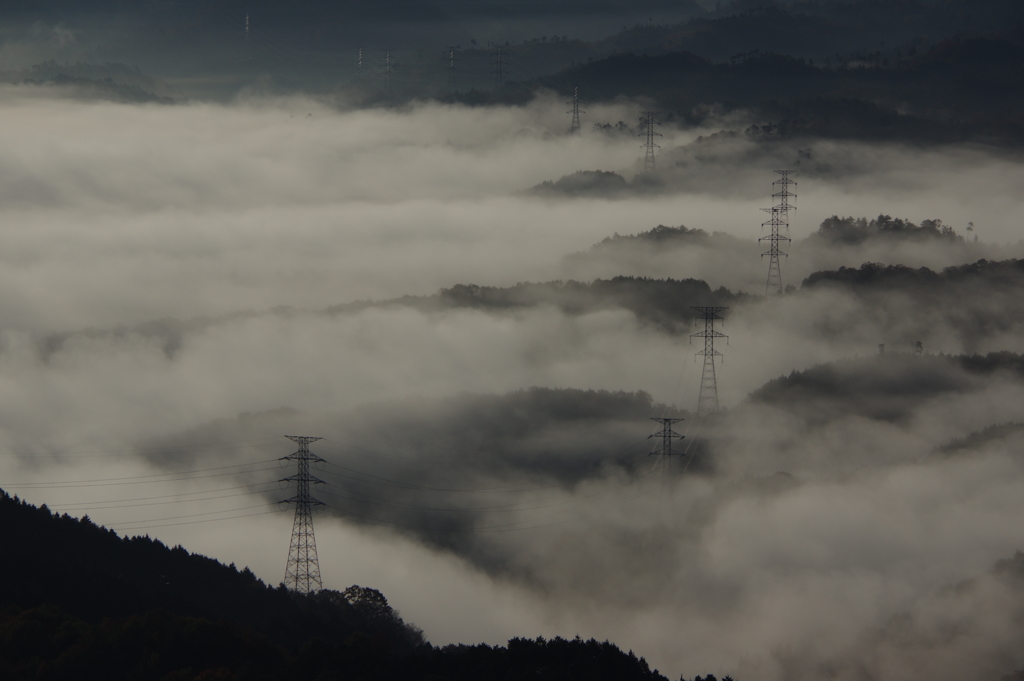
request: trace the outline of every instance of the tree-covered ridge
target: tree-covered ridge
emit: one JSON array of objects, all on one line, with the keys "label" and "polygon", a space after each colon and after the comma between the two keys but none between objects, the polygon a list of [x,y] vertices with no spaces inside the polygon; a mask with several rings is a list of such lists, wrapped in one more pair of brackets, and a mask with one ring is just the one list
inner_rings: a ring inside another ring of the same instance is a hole
[{"label": "tree-covered ridge", "polygon": [[643,659],[606,641],[514,638],[505,646],[473,645],[430,646],[417,627],[404,623],[379,590],[354,585],[343,592],[327,590],[308,596],[265,585],[251,573],[146,537],[124,538],[88,520],[53,514],[44,506],[38,508],[0,490],[0,544],[9,558],[0,568],[0,580],[8,587],[0,590],[0,678],[11,681],[81,679],[243,680],[344,679],[364,681],[475,681],[479,680],[667,681]]},{"label": "tree-covered ridge", "polygon": [[677,227],[658,225],[650,230],[632,235],[621,235],[616,233],[591,247],[591,251],[599,250],[633,242],[640,242],[654,244],[662,244],[668,242],[682,242],[705,243],[709,238],[709,234],[704,230],[696,228],[687,228],[684,224]]},{"label": "tree-covered ridge", "polygon": [[52,605],[27,609],[9,607],[0,612],[0,678],[11,681],[57,681],[67,679],[160,679],[170,681],[190,681],[197,679],[276,681],[290,678],[291,659],[285,649],[250,629],[228,622],[177,615],[161,610],[130,616],[91,621],[71,615]]},{"label": "tree-covered ridge", "polygon": [[359,633],[334,642],[315,635],[298,648],[286,649],[249,629],[229,622],[181,616],[162,611],[92,622],[75,617],[50,605],[31,609],[8,608],[0,614],[0,677],[10,681],[58,681],[66,679],[132,679],[172,681],[214,680],[221,681],[290,681],[348,679],[363,681],[475,681],[486,678],[501,681],[668,681],[633,652],[624,653],[611,643],[577,639],[511,639],[506,646],[450,645],[440,648],[428,644],[406,654],[396,654],[382,638]]},{"label": "tree-covered ridge", "polygon": [[[962,244],[966,241],[953,227],[944,224],[941,219],[924,219],[918,225],[908,219],[894,218],[888,215],[880,215],[874,218],[833,215],[820,223],[817,230],[800,243],[815,248],[863,245],[870,242],[891,243],[898,241],[947,244]],[[623,235],[616,233],[591,246],[590,250],[566,255],[566,261],[582,260],[623,249],[667,249],[691,246],[704,246],[725,249],[736,249],[754,242],[720,232],[709,233],[701,228],[659,225],[649,230]]]},{"label": "tree-covered ridge", "polygon": [[459,284],[431,296],[412,296],[372,303],[367,302],[336,306],[328,309],[328,313],[340,313],[378,306],[402,305],[429,311],[463,308],[500,312],[542,305],[553,305],[568,314],[580,314],[616,308],[624,308],[634,312],[641,322],[671,330],[679,330],[694,319],[693,306],[732,306],[749,298],[745,293],[734,293],[723,287],[713,290],[705,281],[694,279],[653,279],[645,277],[620,276],[609,279],[599,279],[589,283],[569,280],[538,283],[522,282],[510,287],[496,287]]},{"label": "tree-covered ridge", "polygon": [[811,238],[820,239],[833,244],[860,244],[870,239],[914,240],[918,241],[939,240],[963,241],[963,237],[957,234],[951,226],[945,225],[938,219],[925,219],[918,225],[906,219],[894,218],[888,215],[881,215],[870,220],[866,218],[841,217],[833,215],[822,222]]},{"label": "tree-covered ridge", "polygon": [[[1020,27],[999,34],[949,38],[920,53],[907,46],[899,60],[870,53],[862,60],[835,53],[817,60],[796,56],[784,46],[763,51],[737,47],[734,60],[717,63],[680,44],[676,51],[622,52],[536,80],[533,87],[547,87],[569,96],[577,86],[592,101],[611,101],[618,97],[648,97],[657,103],[658,110],[672,112],[691,125],[706,120],[715,103],[728,110],[745,110],[760,119],[780,124],[787,136],[818,136],[839,139],[941,141],[976,139],[1021,142],[1024,129],[1021,94],[1024,90],[1024,60]],[[762,19],[787,18],[782,11],[766,13]],[[501,101],[501,92],[492,97]]]},{"label": "tree-covered ridge", "polygon": [[328,678],[357,678],[402,681],[409,679],[464,681],[490,680],[499,681],[643,681],[667,681],[666,677],[650,667],[644,658],[636,656],[632,651],[624,653],[614,644],[589,640],[539,637],[535,639],[513,638],[506,646],[472,645],[451,645],[423,650],[416,654],[396,659],[362,657],[347,644],[331,645],[315,640],[302,652],[305,659],[316,661]]},{"label": "tree-covered ridge", "polygon": [[873,419],[898,422],[911,418],[920,405],[945,394],[974,392],[983,389],[990,377],[1000,374],[1015,380],[1024,380],[1024,355],[1007,352],[990,353],[985,355],[923,355],[891,353],[863,358],[853,358],[822,364],[773,379],[750,394],[749,401],[787,410],[811,422],[824,422],[841,416],[858,415]]},{"label": "tree-covered ridge", "polygon": [[594,171],[582,170],[562,177],[556,181],[545,181],[529,189],[527,193],[539,196],[556,196],[561,195],[606,198],[613,198],[628,191],[630,187],[625,178],[615,172],[598,170]]},{"label": "tree-covered ridge", "polygon": [[150,537],[123,537],[92,522],[86,515],[80,519],[51,513],[45,505],[38,508],[0,491],[0,544],[9,555],[32,556],[32,560],[6,560],[0,567],[0,582],[19,586],[1,591],[0,607],[34,608],[49,604],[86,621],[95,622],[105,617],[119,618],[161,609],[178,616],[225,620],[246,626],[284,645],[296,645],[305,640],[305,627],[312,627],[335,639],[362,631],[382,638],[398,649],[411,649],[423,643],[421,631],[405,623],[388,607],[369,612],[361,602],[366,594],[342,594],[327,589],[309,597],[266,585],[247,568],[240,571],[233,565],[227,566],[179,546],[171,548]]},{"label": "tree-covered ridge", "polygon": [[971,433],[965,437],[955,439],[937,449],[938,454],[955,454],[961,452],[969,452],[979,450],[989,443],[1006,439],[1024,433],[1024,423],[1013,422],[995,424]]},{"label": "tree-covered ridge", "polygon": [[997,293],[1015,292],[1024,286],[1024,260],[1012,259],[1001,261],[989,261],[983,259],[973,263],[949,267],[937,272],[925,267],[912,268],[901,265],[883,265],[875,263],[864,263],[859,268],[841,267],[837,270],[814,273],[804,280],[801,288],[832,287],[842,287],[852,290],[871,291],[900,289],[931,297],[941,297],[957,289],[964,294],[963,287],[978,288],[979,295],[984,290],[990,295]]}]

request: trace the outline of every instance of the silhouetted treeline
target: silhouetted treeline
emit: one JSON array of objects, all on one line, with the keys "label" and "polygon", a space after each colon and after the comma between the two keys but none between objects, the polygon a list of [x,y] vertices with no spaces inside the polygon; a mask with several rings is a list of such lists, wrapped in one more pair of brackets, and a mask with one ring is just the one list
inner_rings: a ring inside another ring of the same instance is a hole
[{"label": "silhouetted treeline", "polygon": [[958,235],[951,226],[943,225],[941,220],[925,219],[918,226],[911,221],[884,215],[869,220],[865,218],[840,217],[834,215],[822,222],[811,238],[818,239],[834,244],[842,244],[851,245],[860,244],[870,239],[913,240],[917,241],[940,240],[963,241],[963,237]]},{"label": "silhouetted treeline", "polygon": [[299,664],[301,669],[321,670],[329,678],[355,678],[403,681],[411,679],[462,681],[477,681],[482,679],[504,681],[668,681],[656,670],[652,670],[645,660],[632,652],[624,653],[611,643],[592,640],[554,638],[549,640],[539,637],[535,640],[514,638],[506,646],[470,645],[452,645],[428,649],[400,658],[369,656],[348,642],[333,646],[315,639],[300,652]]},{"label": "silhouetted treeline", "polygon": [[977,450],[990,442],[1004,440],[1009,437],[1024,433],[1024,423],[1002,423],[989,426],[979,431],[972,432],[968,436],[956,439],[939,448],[936,453],[943,454],[953,454],[961,452],[968,452]]},{"label": "silhouetted treeline", "polygon": [[[882,291],[898,289],[948,300],[956,292],[958,298],[975,291],[980,295],[1016,291],[1024,286],[1024,260],[1011,259],[1003,261],[980,260],[974,263],[946,268],[939,272],[924,268],[911,268],[900,265],[881,265],[874,263],[866,263],[857,268],[841,267],[836,271],[817,272],[809,276],[802,284],[804,288],[827,287],[841,287],[854,291]],[[967,286],[971,291],[962,290]]]},{"label": "silhouetted treeline", "polygon": [[627,192],[630,186],[624,177],[614,172],[606,171],[588,171],[583,170],[564,176],[556,181],[545,181],[529,189],[528,193],[540,196],[562,195],[607,198],[614,198]]},{"label": "silhouetted treeline", "polygon": [[86,519],[52,514],[45,506],[38,508],[0,491],[0,544],[6,557],[0,569],[0,678],[11,681],[81,679],[247,680],[252,679],[355,679],[364,681],[495,680],[667,681],[642,658],[606,642],[558,639],[512,639],[507,646],[451,645],[437,649],[424,641],[420,630],[404,623],[379,591],[362,587],[305,596],[262,585],[250,572],[146,538],[124,539]]},{"label": "silhouetted treeline", "polygon": [[[893,64],[845,64],[835,67],[782,53],[749,53],[737,61],[717,63],[688,51],[649,55],[631,53],[617,54],[532,81],[531,87],[552,89],[568,97],[577,86],[589,101],[612,101],[619,97],[645,97],[653,100],[666,121],[670,112],[687,125],[699,124],[721,111],[744,110],[769,123],[775,137],[802,136],[873,140],[956,141],[970,138],[1024,142],[1024,28],[989,37],[948,39],[913,57]],[[478,94],[472,104],[503,100],[500,92],[488,98]]]},{"label": "silhouetted treeline", "polygon": [[882,355],[844,360],[819,365],[771,380],[750,394],[750,402],[768,404],[788,411],[811,423],[823,423],[842,416],[859,415],[872,419],[899,422],[912,418],[920,405],[945,393],[970,393],[983,389],[993,375],[1000,373],[1014,380],[1024,380],[1024,355],[1007,352],[990,353],[985,355],[919,355],[908,352],[890,352]]},{"label": "silhouetted treeline", "polygon": [[172,104],[174,100],[159,93],[169,92],[169,88],[164,84],[144,74],[136,68],[117,63],[95,65],[79,62],[72,64],[60,64],[52,59],[22,70],[0,71],[0,82],[34,85],[51,85],[72,87],[79,96],[128,103],[151,103]]},{"label": "silhouetted treeline", "polygon": [[560,681],[668,681],[656,671],[649,668],[646,661],[607,642],[555,639],[512,639],[506,647],[450,645],[440,649],[426,644],[411,654],[395,655],[381,639],[359,634],[331,643],[315,635],[298,649],[287,650],[247,628],[230,623],[175,615],[161,611],[91,623],[50,606],[22,610],[14,607],[0,613],[0,677],[8,681],[43,681],[128,679],[174,681],[263,681],[349,680],[368,681],[476,681],[480,679]]},{"label": "silhouetted treeline", "polygon": [[[870,219],[863,217],[841,217],[834,215],[821,222],[817,230],[808,237],[812,243],[816,241],[832,245],[858,245],[871,240],[945,241],[960,242],[965,241],[955,230],[938,219],[925,219],[918,225],[909,220],[883,215]],[[641,244],[663,247],[676,247],[691,244],[707,245],[712,238],[737,242],[743,240],[719,233],[712,235],[701,229],[689,228],[684,225],[677,227],[659,225],[650,230],[631,235],[614,234],[591,246],[590,253]]]},{"label": "silhouetted treeline", "polygon": [[[938,329],[956,339],[962,351],[973,353],[1001,346],[992,344],[1001,334],[1012,335],[1020,333],[1024,314],[1024,260],[1011,259],[1003,261],[980,260],[974,263],[944,268],[940,271],[922,268],[866,263],[858,268],[841,267],[837,270],[814,273],[804,280],[800,291],[839,293],[856,298],[870,314],[873,320],[890,330],[876,342],[899,343],[894,349],[907,349],[911,343],[927,338]],[[820,322],[823,332],[839,336],[855,331],[857,320],[831,317]],[[925,349],[933,352],[943,349],[932,346]]]},{"label": "silhouetted treeline", "polygon": [[285,646],[298,645],[307,639],[306,629],[313,628],[332,638],[343,638],[358,632],[380,637],[396,649],[411,649],[423,643],[420,630],[405,623],[390,609],[370,613],[338,592],[326,590],[309,597],[264,584],[247,568],[241,571],[180,547],[171,548],[149,537],[120,537],[114,532],[98,526],[86,516],[81,519],[51,513],[46,506],[37,508],[0,491],[0,544],[6,554],[22,559],[0,561],[0,583],[17,586],[0,590],[0,607],[15,606],[29,609],[49,604],[93,624],[106,617],[119,618],[161,609],[175,615],[230,621],[248,626]]},{"label": "silhouetted treeline", "polygon": [[568,314],[581,314],[613,308],[624,308],[633,312],[641,322],[675,332],[689,331],[688,325],[696,316],[692,306],[732,306],[749,298],[748,294],[731,292],[724,287],[714,290],[704,281],[693,279],[656,279],[620,276],[605,280],[599,279],[589,283],[573,281],[559,281],[539,283],[521,283],[505,288],[459,284],[431,296],[419,297],[409,296],[377,303],[357,303],[332,307],[327,312],[340,313],[379,305],[400,305],[429,310],[468,308],[499,312],[540,305],[553,305]]}]

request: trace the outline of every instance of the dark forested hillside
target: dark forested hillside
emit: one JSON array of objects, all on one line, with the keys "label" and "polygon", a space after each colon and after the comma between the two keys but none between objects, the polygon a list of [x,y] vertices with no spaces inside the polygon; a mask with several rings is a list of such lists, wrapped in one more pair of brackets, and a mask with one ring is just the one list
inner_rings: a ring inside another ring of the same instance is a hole
[{"label": "dark forested hillside", "polygon": [[[801,291],[839,292],[856,297],[862,304],[876,310],[879,318],[891,320],[890,328],[900,328],[899,318],[905,320],[905,334],[926,335],[929,328],[946,327],[952,329],[966,348],[971,351],[986,338],[1015,333],[1024,314],[1024,260],[994,261],[985,260],[935,271],[930,269],[866,263],[857,268],[842,267],[837,270],[814,273],[803,282]],[[830,320],[827,325],[836,325],[832,332],[843,333],[842,320]]]},{"label": "dark forested hillside", "polygon": [[[532,88],[548,88],[569,96],[577,86],[589,101],[611,101],[618,97],[649,97],[667,120],[669,111],[687,123],[700,123],[712,111],[743,110],[778,127],[779,135],[874,140],[954,141],[968,139],[1024,140],[1024,48],[1019,28],[1015,32],[943,40],[927,50],[897,61],[808,60],[783,50],[776,52],[746,51],[733,60],[718,62],[688,51],[647,54],[626,51],[529,82]],[[493,101],[523,101],[525,90],[509,86],[493,95]],[[482,101],[478,92],[465,101]]]},{"label": "dark forested hillside", "polygon": [[692,306],[711,305],[731,306],[748,298],[745,294],[732,292],[722,287],[714,291],[705,281],[694,279],[679,280],[621,276],[589,283],[574,281],[559,281],[539,283],[521,283],[505,288],[459,284],[431,296],[419,297],[410,296],[377,303],[356,303],[332,307],[327,312],[340,313],[360,309],[370,305],[402,305],[427,310],[470,308],[500,313],[540,305],[552,305],[569,314],[580,314],[614,308],[624,308],[633,311],[640,321],[670,331],[682,330],[696,316]]},{"label": "dark forested hillside", "polygon": [[812,422],[823,422],[840,416],[859,415],[872,419],[899,422],[911,417],[922,404],[947,394],[969,394],[983,390],[993,376],[1003,376],[1015,381],[1024,380],[1024,356],[1006,352],[983,355],[917,355],[910,353],[894,353],[864,358],[843,360],[817,366],[774,379],[752,393],[750,402],[766,404],[792,413]]},{"label": "dark forested hillside", "polygon": [[85,621],[96,622],[106,617],[119,618],[160,609],[179,616],[225,620],[249,627],[286,646],[297,645],[306,640],[305,628],[312,627],[331,638],[345,638],[359,631],[382,637],[398,649],[411,649],[423,643],[419,630],[404,623],[390,608],[368,614],[358,603],[366,597],[362,592],[342,593],[326,590],[310,598],[266,585],[247,569],[241,571],[180,547],[171,548],[149,537],[123,537],[94,523],[86,516],[80,519],[52,514],[46,506],[37,508],[4,493],[0,494],[0,542],[6,554],[32,558],[4,561],[0,567],[0,582],[18,587],[4,589],[0,607],[15,606],[22,608],[53,606]]},{"label": "dark forested hillside", "polygon": [[433,647],[425,642],[419,629],[403,622],[380,592],[360,587],[305,596],[264,585],[252,573],[148,538],[122,538],[88,520],[56,515],[0,492],[0,543],[7,558],[0,569],[0,679],[49,679],[360,679],[378,681],[508,679],[640,681],[666,681],[646,661],[607,642],[555,639],[512,639],[506,647],[485,645]]}]

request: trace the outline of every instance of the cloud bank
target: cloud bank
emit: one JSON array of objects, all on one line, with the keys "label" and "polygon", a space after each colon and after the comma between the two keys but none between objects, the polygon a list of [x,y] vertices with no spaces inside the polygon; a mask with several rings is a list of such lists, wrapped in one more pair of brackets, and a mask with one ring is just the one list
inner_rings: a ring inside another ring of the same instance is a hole
[{"label": "cloud bank", "polygon": [[[1020,351],[1016,325],[968,346],[954,324],[925,316],[912,298],[885,297],[886,315],[855,291],[822,286],[766,303],[737,304],[722,329],[731,336],[718,380],[728,413],[718,425],[685,421],[686,445],[713,456],[713,467],[669,466],[649,454],[650,417],[692,410],[700,374],[685,333],[657,328],[619,305],[573,313],[552,302],[505,310],[370,305],[330,314],[328,308],[353,301],[428,294],[459,283],[498,286],[569,278],[565,258],[611,235],[678,223],[747,240],[757,235],[776,157],[749,171],[726,158],[703,166],[711,176],[732,167],[734,181],[624,199],[537,199],[520,190],[583,168],[628,172],[641,152],[634,136],[565,135],[564,104],[542,100],[524,108],[474,109],[423,104],[401,111],[340,111],[311,100],[251,99],[230,105],[134,106],[66,101],[48,90],[9,86],[0,91],[6,125],[0,135],[0,301],[0,483],[31,500],[247,565],[271,582],[282,572],[289,518],[273,511],[285,431],[327,436],[319,452],[343,470],[330,477],[348,498],[317,519],[324,577],[335,588],[358,582],[379,588],[436,643],[541,634],[609,638],[673,674],[731,673],[739,678],[955,678],[980,670],[991,677],[1020,667],[1017,582],[990,567],[1018,549],[1023,475],[1012,430],[958,455],[936,456],[935,449],[987,426],[1018,420],[1022,383],[1013,372],[977,373],[947,365],[908,372],[906,383],[922,394],[902,402],[898,420],[851,407],[882,398],[865,387],[831,412],[793,398],[744,402],[751,391],[779,375],[904,342],[891,323],[899,311],[928,331],[926,352]],[[973,220],[985,242],[1015,241],[1017,165],[975,149],[927,150],[836,143],[829,153],[850,166],[802,181],[796,237],[831,215],[938,217],[955,226]],[[651,270],[593,272],[688,277],[756,293],[762,265],[713,267],[714,258],[651,258]],[[624,103],[588,114],[600,120],[630,120],[638,107]],[[662,144],[683,146],[707,130],[672,133]],[[546,403],[528,387],[576,389]],[[901,375],[865,359],[855,374]]]}]

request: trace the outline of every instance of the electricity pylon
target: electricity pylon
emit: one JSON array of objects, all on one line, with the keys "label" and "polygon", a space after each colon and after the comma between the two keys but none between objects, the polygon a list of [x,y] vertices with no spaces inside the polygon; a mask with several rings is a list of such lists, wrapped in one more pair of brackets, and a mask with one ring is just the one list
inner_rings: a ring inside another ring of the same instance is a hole
[{"label": "electricity pylon", "polygon": [[393,95],[392,83],[391,74],[391,67],[390,50],[386,50],[385,67],[385,76],[387,89],[389,97]]},{"label": "electricity pylon", "polygon": [[663,136],[659,133],[655,132],[655,126],[658,122],[655,118],[656,111],[645,111],[640,119],[646,131],[637,136],[646,136],[646,141],[645,145],[646,151],[643,172],[647,173],[655,170],[655,149],[661,147],[654,142],[655,136]]},{"label": "electricity pylon", "polygon": [[504,79],[504,67],[502,51],[502,47],[497,45],[496,67],[495,74],[499,88],[503,85]]},{"label": "electricity pylon", "polygon": [[365,76],[364,64],[363,59],[363,51],[362,47],[358,47],[357,68],[357,75],[359,79],[363,79]]},{"label": "electricity pylon", "polygon": [[695,355],[704,357],[704,362],[697,411],[698,418],[705,416],[718,410],[718,400],[715,370],[715,358],[723,355],[714,349],[714,338],[728,338],[728,336],[714,330],[714,321],[724,319],[719,313],[729,308],[717,306],[692,307],[699,313],[694,321],[703,320],[705,327],[703,331],[691,335],[691,339],[695,337],[704,338],[704,349]]},{"label": "electricity pylon", "polygon": [[310,484],[324,482],[310,474],[310,464],[325,461],[309,451],[309,444],[322,438],[318,437],[290,436],[286,437],[299,445],[298,451],[280,460],[297,461],[298,469],[297,474],[283,479],[282,482],[296,482],[297,488],[296,495],[280,503],[294,503],[296,508],[284,581],[286,588],[306,594],[322,589],[322,585],[313,528],[312,507],[324,504],[310,495]]},{"label": "electricity pylon", "polygon": [[579,108],[579,99],[578,86],[574,87],[573,100],[567,103],[571,105],[572,109],[566,113],[572,113],[572,121],[570,129],[570,133],[579,133],[581,128],[579,113],[586,113],[585,111],[581,112]]},{"label": "electricity pylon", "polygon": [[773,187],[780,185],[779,191],[772,193],[777,203],[770,208],[761,209],[771,215],[769,220],[762,224],[762,228],[768,225],[770,229],[769,236],[761,237],[759,241],[769,241],[769,250],[761,254],[762,258],[766,255],[770,256],[768,276],[766,286],[766,296],[774,294],[780,296],[783,292],[779,255],[789,256],[781,251],[779,245],[780,241],[791,242],[788,236],[781,234],[781,229],[789,230],[788,212],[797,208],[789,205],[788,198],[797,196],[787,190],[790,184],[797,184],[789,178],[790,170],[776,170],[775,172],[781,175],[780,179],[773,182]]},{"label": "electricity pylon", "polygon": [[455,47],[451,46],[449,49],[449,58],[450,62],[449,69],[450,89],[453,94],[457,91],[456,86],[455,59]]},{"label": "electricity pylon", "polygon": [[673,450],[673,440],[678,439],[683,439],[684,436],[677,433],[672,429],[672,424],[685,420],[681,418],[657,417],[651,417],[651,419],[662,424],[662,428],[660,432],[650,435],[648,439],[661,438],[661,447],[660,451],[652,451],[651,454],[658,454],[662,457],[666,467],[670,467],[672,455],[673,456],[682,454]]}]

